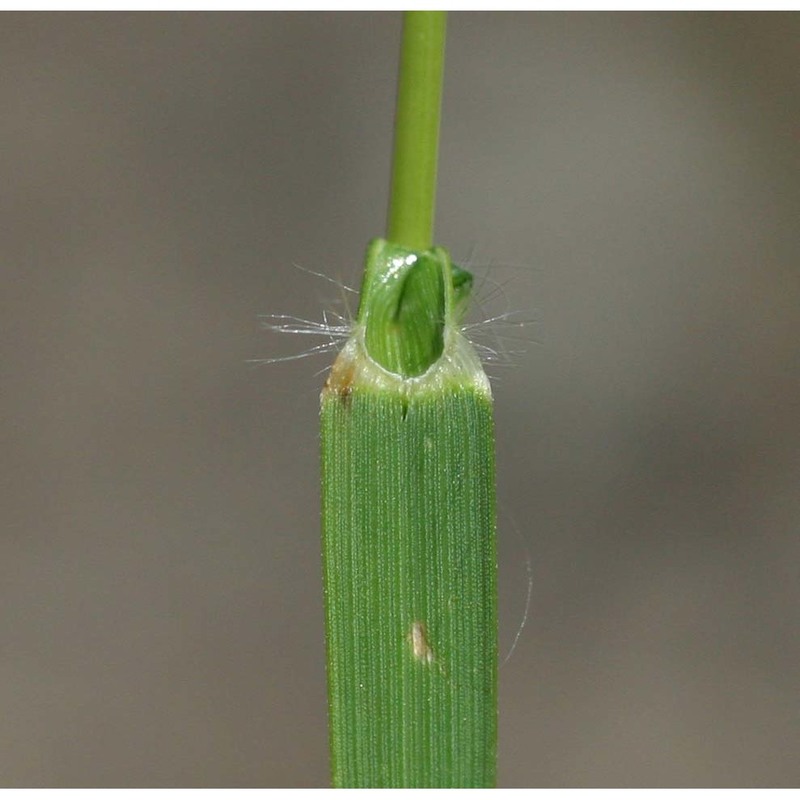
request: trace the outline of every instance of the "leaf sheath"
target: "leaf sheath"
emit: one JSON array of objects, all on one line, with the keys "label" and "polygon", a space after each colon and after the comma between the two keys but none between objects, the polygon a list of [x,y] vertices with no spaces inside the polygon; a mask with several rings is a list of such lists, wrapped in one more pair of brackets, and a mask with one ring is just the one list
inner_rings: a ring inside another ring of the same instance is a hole
[{"label": "leaf sheath", "polygon": [[446,391],[412,393],[406,398],[390,390],[353,388],[352,393],[324,392],[322,402],[323,540],[328,649],[329,704],[333,782],[336,787],[482,787],[494,785],[496,737],[496,580],[493,428],[491,398],[469,386],[454,386]]}]

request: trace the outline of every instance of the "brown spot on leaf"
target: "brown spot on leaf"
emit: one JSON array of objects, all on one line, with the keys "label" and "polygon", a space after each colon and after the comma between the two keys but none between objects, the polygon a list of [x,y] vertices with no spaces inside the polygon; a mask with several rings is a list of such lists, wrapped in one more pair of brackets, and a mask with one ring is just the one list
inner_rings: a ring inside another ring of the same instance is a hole
[{"label": "brown spot on leaf", "polygon": [[429,643],[427,630],[424,622],[416,621],[412,625],[408,637],[411,647],[413,655],[419,662],[426,664],[431,664],[435,659],[433,651]]},{"label": "brown spot on leaf", "polygon": [[345,407],[349,407],[356,370],[355,362],[349,359],[345,360],[338,358],[334,363],[325,385],[325,389],[330,392],[337,394]]}]

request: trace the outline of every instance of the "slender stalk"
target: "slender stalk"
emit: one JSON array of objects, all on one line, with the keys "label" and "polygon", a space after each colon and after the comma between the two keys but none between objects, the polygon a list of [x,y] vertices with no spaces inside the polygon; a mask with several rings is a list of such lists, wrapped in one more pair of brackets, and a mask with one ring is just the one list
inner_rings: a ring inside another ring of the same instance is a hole
[{"label": "slender stalk", "polygon": [[415,11],[405,12],[397,99],[391,195],[389,212],[387,240],[414,250],[424,250],[431,247],[435,206],[435,197],[446,25],[446,12]]}]

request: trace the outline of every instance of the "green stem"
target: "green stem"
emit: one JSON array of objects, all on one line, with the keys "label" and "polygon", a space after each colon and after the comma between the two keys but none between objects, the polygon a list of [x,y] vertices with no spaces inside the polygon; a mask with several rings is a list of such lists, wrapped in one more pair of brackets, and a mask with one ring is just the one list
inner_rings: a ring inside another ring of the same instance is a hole
[{"label": "green stem", "polygon": [[412,11],[404,13],[403,35],[399,73],[391,192],[387,240],[412,250],[425,250],[431,247],[435,204],[437,163],[445,42],[446,12]]}]

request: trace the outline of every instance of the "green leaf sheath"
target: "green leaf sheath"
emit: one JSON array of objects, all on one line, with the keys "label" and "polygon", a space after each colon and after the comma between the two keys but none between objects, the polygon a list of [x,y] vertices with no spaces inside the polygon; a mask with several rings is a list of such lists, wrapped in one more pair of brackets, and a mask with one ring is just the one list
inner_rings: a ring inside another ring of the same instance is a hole
[{"label": "green leaf sheath", "polygon": [[446,282],[455,283],[449,273],[443,267],[443,262],[448,257],[437,249],[425,252],[415,252],[379,239],[370,244],[358,318],[365,325],[365,345],[370,358],[389,372],[408,377],[420,376],[441,356],[444,346]]},{"label": "green leaf sheath", "polygon": [[[419,254],[405,280],[397,276],[398,263],[405,263],[409,252],[378,241],[370,248],[359,316],[351,339],[338,358],[322,396],[323,547],[328,656],[329,707],[333,784],[342,787],[487,787],[495,781],[497,632],[494,461],[492,400],[479,362],[455,325],[469,282],[439,247]],[[406,306],[423,319],[418,345],[406,361],[394,343],[396,312]],[[395,372],[386,369],[372,357],[373,350],[393,363]],[[390,343],[385,349],[379,343],[382,330]],[[425,370],[421,353],[428,353],[430,364]]]}]

